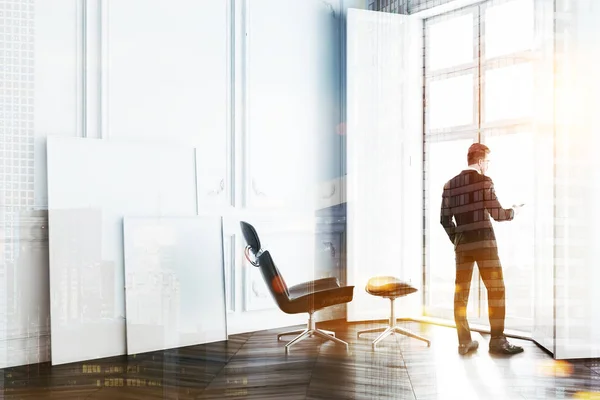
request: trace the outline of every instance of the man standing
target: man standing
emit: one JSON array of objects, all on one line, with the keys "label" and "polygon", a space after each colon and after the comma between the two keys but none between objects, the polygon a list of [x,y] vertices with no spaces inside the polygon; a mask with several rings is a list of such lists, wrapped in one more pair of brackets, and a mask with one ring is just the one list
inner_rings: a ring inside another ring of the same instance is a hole
[{"label": "man standing", "polygon": [[454,313],[459,343],[458,352],[463,355],[478,348],[478,342],[472,340],[469,326],[466,315],[473,269],[476,262],[488,294],[488,310],[491,329],[490,352],[501,354],[514,354],[522,352],[524,348],[509,343],[504,335],[505,305],[505,288],[502,269],[498,254],[497,244],[490,216],[497,221],[511,221],[523,205],[504,210],[496,196],[492,179],[485,175],[490,161],[489,157],[490,149],[482,144],[476,143],[470,146],[467,156],[468,167],[444,185],[442,200],[440,221],[454,246],[456,259],[456,272],[454,306]]}]

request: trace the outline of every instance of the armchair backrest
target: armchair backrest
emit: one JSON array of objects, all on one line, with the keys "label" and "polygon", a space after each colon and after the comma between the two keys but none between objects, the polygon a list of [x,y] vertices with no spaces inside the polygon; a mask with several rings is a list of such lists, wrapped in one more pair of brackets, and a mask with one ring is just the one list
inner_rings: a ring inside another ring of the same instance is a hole
[{"label": "armchair backrest", "polygon": [[256,230],[251,224],[241,221],[240,224],[244,238],[247,244],[247,250],[251,251],[256,258],[256,262],[249,261],[256,267],[260,269],[262,275],[266,285],[274,299],[280,308],[285,308],[285,303],[289,302],[289,294],[288,287],[286,283],[275,264],[269,252],[262,250],[260,240]]},{"label": "armchair backrest", "polygon": [[247,244],[256,257],[261,250],[261,245],[259,237],[254,227],[250,224],[241,220],[240,224],[243,235]]},{"label": "armchair backrest", "polygon": [[287,284],[276,266],[269,252],[270,251],[264,251],[258,258],[258,264],[266,284],[271,294],[280,307],[281,308],[285,302],[289,301],[289,293]]}]

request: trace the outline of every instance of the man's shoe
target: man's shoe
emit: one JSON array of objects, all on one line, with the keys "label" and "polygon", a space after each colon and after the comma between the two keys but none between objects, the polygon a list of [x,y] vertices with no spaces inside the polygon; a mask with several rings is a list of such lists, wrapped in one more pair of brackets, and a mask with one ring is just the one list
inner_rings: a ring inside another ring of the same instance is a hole
[{"label": "man's shoe", "polygon": [[477,341],[471,341],[469,342],[464,344],[460,344],[458,347],[458,352],[460,355],[464,355],[471,351],[476,351],[479,345]]},{"label": "man's shoe", "polygon": [[497,354],[512,355],[520,353],[524,351],[522,347],[514,345],[508,342],[508,340],[504,337],[497,338],[491,338],[489,345],[489,352],[492,353]]}]

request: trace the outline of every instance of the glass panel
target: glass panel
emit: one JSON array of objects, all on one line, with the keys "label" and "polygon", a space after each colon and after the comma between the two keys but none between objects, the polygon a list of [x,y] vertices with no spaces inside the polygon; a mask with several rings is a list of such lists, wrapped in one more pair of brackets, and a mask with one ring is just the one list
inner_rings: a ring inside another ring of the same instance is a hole
[{"label": "glass panel", "polygon": [[468,14],[444,20],[440,22],[430,24],[427,28],[427,66],[428,70],[433,70],[452,67],[458,65],[472,62],[474,58],[474,23],[473,14]]},{"label": "glass panel", "polygon": [[456,77],[433,81],[429,85],[427,111],[427,130],[430,130],[465,125],[470,125],[474,123],[474,81],[472,73]]},{"label": "glass panel", "polygon": [[532,48],[534,32],[534,13],[533,0],[514,0],[504,3],[490,6],[486,8],[484,18],[485,23],[484,46],[484,53],[486,58],[491,58],[530,49]]},{"label": "glass panel", "polygon": [[[426,186],[427,194],[427,228],[426,232],[428,261],[427,266],[428,281],[429,285],[427,306],[434,316],[453,319],[453,305],[455,270],[455,261],[454,248],[440,222],[440,210],[443,187],[446,182],[466,167],[466,157],[469,146],[474,142],[470,138],[458,140],[428,143],[427,150],[428,161]],[[469,301],[470,310],[477,305],[475,301]]]},{"label": "glass panel", "polygon": [[506,67],[487,70],[484,76],[484,118],[486,122],[509,119],[529,117],[532,115],[533,73],[533,68],[532,63],[521,63]]},{"label": "glass panel", "polygon": [[[485,143],[491,150],[488,174],[494,181],[496,192],[503,207],[507,208],[515,204],[525,203],[525,206],[512,222],[493,223],[499,250],[499,254],[503,269],[506,288],[506,328],[527,332],[532,332],[533,279],[535,239],[534,234],[535,187],[534,183],[535,175],[533,134],[529,132],[517,133],[485,137]],[[487,323],[487,292],[482,285],[482,316],[486,319],[481,323]]]}]

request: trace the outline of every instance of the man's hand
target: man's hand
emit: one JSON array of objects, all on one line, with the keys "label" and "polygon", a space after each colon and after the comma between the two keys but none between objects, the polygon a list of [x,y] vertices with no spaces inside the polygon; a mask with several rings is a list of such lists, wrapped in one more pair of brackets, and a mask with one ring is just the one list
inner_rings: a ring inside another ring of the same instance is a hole
[{"label": "man's hand", "polygon": [[513,205],[512,208],[514,211],[514,216],[518,215],[521,209],[524,205],[524,203],[517,205]]}]

